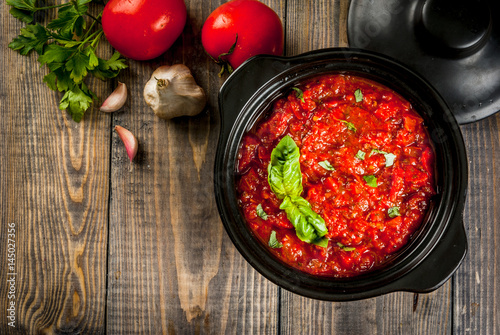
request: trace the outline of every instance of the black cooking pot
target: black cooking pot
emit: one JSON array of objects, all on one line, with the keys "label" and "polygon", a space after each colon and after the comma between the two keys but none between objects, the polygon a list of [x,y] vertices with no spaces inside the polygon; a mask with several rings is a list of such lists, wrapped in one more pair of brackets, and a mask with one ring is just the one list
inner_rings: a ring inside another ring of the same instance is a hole
[{"label": "black cooking pot", "polygon": [[[439,287],[454,273],[466,254],[467,242],[462,220],[467,184],[467,164],[465,148],[459,127],[449,108],[435,89],[425,80],[399,63],[382,55],[356,49],[339,48],[314,51],[294,57],[257,56],[247,61],[228,77],[219,92],[219,105],[221,116],[221,128],[215,163],[215,195],[220,215],[225,228],[237,249],[256,270],[276,284],[288,290],[308,297],[325,300],[340,301],[361,299],[396,291],[429,292]],[[269,252],[265,246],[251,232],[238,206],[235,182],[235,165],[242,136],[268,111],[273,101],[311,77],[328,73],[347,73],[371,79],[392,89],[408,100],[424,119],[435,148],[437,169],[436,174],[437,195],[433,198],[427,217],[406,246],[382,267],[370,272],[351,278],[340,279],[310,275],[286,265]]]}]

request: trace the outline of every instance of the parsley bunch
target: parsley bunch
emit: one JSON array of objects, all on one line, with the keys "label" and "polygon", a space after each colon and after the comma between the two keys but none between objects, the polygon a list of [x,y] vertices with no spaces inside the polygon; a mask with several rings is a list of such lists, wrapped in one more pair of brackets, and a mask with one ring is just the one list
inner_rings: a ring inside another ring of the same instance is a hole
[{"label": "parsley bunch", "polygon": [[[116,77],[120,70],[128,67],[117,51],[107,60],[96,56],[96,48],[103,34],[100,19],[102,12],[95,18],[90,14],[87,5],[93,0],[72,0],[67,3],[41,7],[37,7],[37,0],[7,0],[7,4],[11,6],[10,12],[13,16],[28,24],[20,30],[20,34],[10,42],[9,47],[23,55],[27,55],[34,50],[38,55],[38,62],[42,65],[46,65],[49,71],[43,80],[52,90],[56,90],[63,93],[59,108],[68,112],[74,121],[79,122],[88,108],[97,97],[85,84],[84,79],[90,74],[102,80]],[[55,9],[57,7],[58,14],[56,18],[44,25],[35,22],[35,14]]]}]

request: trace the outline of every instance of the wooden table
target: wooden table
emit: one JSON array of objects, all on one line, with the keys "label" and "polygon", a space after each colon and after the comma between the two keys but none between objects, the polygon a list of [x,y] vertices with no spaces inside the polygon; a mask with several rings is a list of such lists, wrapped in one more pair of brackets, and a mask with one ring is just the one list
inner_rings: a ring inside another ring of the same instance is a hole
[{"label": "wooden table", "polygon": [[[24,57],[6,47],[10,40],[18,34],[21,24],[8,14],[8,7],[3,1],[0,16],[1,42],[0,65],[3,78],[0,82],[0,298],[0,334],[141,334],[269,334],[500,334],[500,114],[462,128],[469,156],[470,178],[464,218],[470,249],[459,271],[438,290],[430,294],[396,293],[362,301],[336,303],[311,300],[281,289],[257,273],[236,250],[224,230],[218,215],[213,192],[213,166],[219,127],[217,92],[224,80],[217,76],[218,68],[205,54],[200,43],[200,31],[205,18],[223,1],[186,0],[189,17],[183,35],[165,55],[151,62],[129,61],[129,67],[116,78],[128,85],[130,97],[123,111],[112,114],[101,113],[94,106],[81,123],[74,123],[66,113],[58,110],[59,95],[48,89],[42,81],[47,69],[39,67],[34,55]],[[265,0],[282,18],[286,34],[286,55],[295,55],[314,49],[347,45],[346,24],[349,0]],[[198,83],[209,93],[207,109],[198,116],[165,121],[158,119],[145,103],[142,94],[143,86],[156,66],[182,62],[192,69]],[[9,223],[15,224],[15,328],[8,326],[10,277],[7,265]],[[114,124],[128,128],[140,139],[138,158],[131,164],[114,129]],[[89,82],[102,100],[116,87],[117,81],[94,81]]]}]

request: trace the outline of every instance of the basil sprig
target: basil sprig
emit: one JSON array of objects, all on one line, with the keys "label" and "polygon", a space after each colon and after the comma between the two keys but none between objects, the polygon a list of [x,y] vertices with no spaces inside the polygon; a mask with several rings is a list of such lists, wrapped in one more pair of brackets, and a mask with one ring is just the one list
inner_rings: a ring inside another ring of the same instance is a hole
[{"label": "basil sprig", "polygon": [[301,197],[303,190],[299,159],[300,155],[299,149],[291,137],[286,135],[273,150],[271,154],[271,160],[268,169],[268,182],[272,191],[276,194],[278,198],[283,200],[280,209],[284,210],[295,229],[296,233],[300,240],[309,243],[313,243],[322,246],[328,245],[322,238],[328,231],[324,220],[320,215],[313,211],[309,202],[305,199]]},{"label": "basil sprig", "polygon": [[300,153],[299,149],[291,137],[287,135],[283,138],[273,150],[271,154],[271,160],[268,169],[268,181],[272,191],[276,194],[279,199],[283,199],[287,196],[299,195],[303,192],[302,181],[302,175],[300,169]]},{"label": "basil sprig", "polygon": [[284,210],[292,224],[295,227],[296,233],[300,240],[309,243],[314,243],[326,234],[328,231],[326,227],[325,222],[321,216],[312,210],[310,203],[300,196],[286,196],[280,206],[280,209]]}]

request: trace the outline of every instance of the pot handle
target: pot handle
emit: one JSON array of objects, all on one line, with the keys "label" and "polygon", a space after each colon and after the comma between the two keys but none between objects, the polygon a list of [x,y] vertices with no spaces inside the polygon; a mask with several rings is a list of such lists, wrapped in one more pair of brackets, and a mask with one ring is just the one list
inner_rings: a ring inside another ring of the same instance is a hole
[{"label": "pot handle", "polygon": [[462,221],[461,224],[453,224],[449,226],[450,231],[446,232],[435,248],[421,264],[420,264],[408,274],[397,281],[393,283],[392,291],[407,291],[419,293],[425,293],[433,291],[445,283],[459,267],[467,252],[467,238]]},{"label": "pot handle", "polygon": [[285,70],[289,69],[292,65],[291,59],[283,57],[260,55],[251,58],[238,67],[227,79],[221,87],[219,91],[218,99],[221,122],[221,127],[219,143],[226,143],[230,132],[240,112],[247,103],[262,85]]}]

